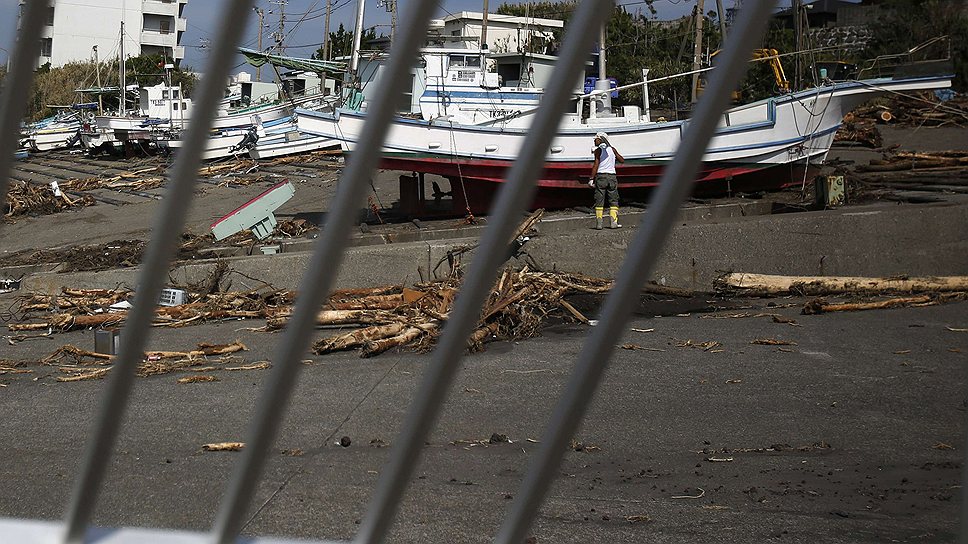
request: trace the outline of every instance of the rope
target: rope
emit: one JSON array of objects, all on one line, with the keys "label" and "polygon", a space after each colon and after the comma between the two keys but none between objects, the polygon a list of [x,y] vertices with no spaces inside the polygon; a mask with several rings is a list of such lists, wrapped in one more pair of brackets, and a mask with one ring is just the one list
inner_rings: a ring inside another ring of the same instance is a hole
[{"label": "rope", "polygon": [[469,202],[466,191],[463,179],[461,165],[461,161],[455,161],[455,156],[457,152],[456,146],[456,142],[453,131],[453,123],[450,123],[451,127],[450,128],[449,134],[451,142],[451,153],[450,158],[451,162],[456,163],[458,174],[458,178],[464,199],[466,213],[465,222],[471,224],[475,222],[475,218],[469,206]]}]

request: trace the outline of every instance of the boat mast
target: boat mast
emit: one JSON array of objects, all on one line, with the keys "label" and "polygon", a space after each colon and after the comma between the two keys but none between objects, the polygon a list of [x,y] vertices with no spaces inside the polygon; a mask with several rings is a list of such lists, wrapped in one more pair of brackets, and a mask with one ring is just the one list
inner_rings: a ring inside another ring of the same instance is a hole
[{"label": "boat mast", "polygon": [[356,21],[353,38],[353,44],[350,69],[353,83],[359,83],[360,79],[359,70],[359,62],[361,39],[363,30],[364,10],[364,0],[358,0],[356,17]]},{"label": "boat mast", "polygon": [[124,12],[122,9],[122,19],[120,25],[120,36],[119,57],[120,55],[119,78],[120,88],[119,93],[120,101],[119,108],[119,112],[122,117],[126,114],[126,82],[124,48]]},{"label": "boat mast", "polygon": [[98,103],[99,107],[98,111],[98,115],[103,115],[103,96],[100,90],[101,88],[100,66],[98,52],[98,46],[94,44],[93,49],[94,57],[96,68],[96,76],[98,91]]},{"label": "boat mast", "polygon": [[324,26],[323,58],[323,60],[330,61],[330,21],[332,10],[332,0],[327,0],[326,5],[326,12]]}]

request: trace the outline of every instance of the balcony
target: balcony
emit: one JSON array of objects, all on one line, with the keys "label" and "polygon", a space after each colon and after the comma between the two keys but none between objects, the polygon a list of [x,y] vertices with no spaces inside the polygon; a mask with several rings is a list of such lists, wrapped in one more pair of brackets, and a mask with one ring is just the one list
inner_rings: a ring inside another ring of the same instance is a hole
[{"label": "balcony", "polygon": [[142,12],[145,14],[172,16],[177,16],[178,12],[178,5],[176,2],[163,0],[143,0]]},{"label": "balcony", "polygon": [[187,19],[183,18],[175,18],[175,25],[176,31],[183,32],[187,31]]},{"label": "balcony", "polygon": [[158,30],[144,29],[141,34],[141,44],[165,47],[175,47],[177,44],[177,34],[174,32],[163,32]]}]

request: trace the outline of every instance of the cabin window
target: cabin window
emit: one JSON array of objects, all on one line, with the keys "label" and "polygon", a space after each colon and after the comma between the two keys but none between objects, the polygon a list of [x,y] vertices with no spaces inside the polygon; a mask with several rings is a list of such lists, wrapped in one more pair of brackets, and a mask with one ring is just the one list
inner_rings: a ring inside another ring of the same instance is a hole
[{"label": "cabin window", "polygon": [[179,97],[179,91],[177,90],[172,90],[172,98],[174,99],[178,99]]},{"label": "cabin window", "polygon": [[46,26],[53,26],[54,24],[54,7],[48,7]]},{"label": "cabin window", "polygon": [[451,68],[481,68],[481,58],[477,55],[449,55],[449,64]]},{"label": "cabin window", "polygon": [[178,102],[174,102],[173,105],[173,109],[177,111],[178,109],[179,111],[179,104]]},{"label": "cabin window", "polygon": [[168,99],[169,97],[169,91],[167,90],[163,90],[162,93],[162,99]]}]

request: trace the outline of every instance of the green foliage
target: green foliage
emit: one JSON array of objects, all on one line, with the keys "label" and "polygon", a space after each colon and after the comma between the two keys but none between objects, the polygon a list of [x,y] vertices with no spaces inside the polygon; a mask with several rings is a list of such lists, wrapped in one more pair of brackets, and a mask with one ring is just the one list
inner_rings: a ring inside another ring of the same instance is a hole
[{"label": "green foliage", "polygon": [[[51,68],[48,64],[41,67],[36,71],[27,107],[27,118],[31,120],[38,120],[53,115],[54,111],[47,106],[54,105],[70,105],[80,101],[75,89],[94,86],[96,82],[97,65],[92,62],[73,62],[57,68]],[[102,86],[117,85],[118,79],[116,62],[113,66],[109,63],[101,63]]]},{"label": "green foliage", "polygon": [[[79,102],[97,100],[94,96],[81,97],[74,90],[97,86],[99,68],[101,86],[106,87],[119,85],[119,73],[117,59],[98,65],[91,61],[70,63],[53,69],[48,63],[36,70],[27,108],[27,118],[31,120],[40,120],[55,113],[48,105],[69,105]],[[164,58],[160,55],[143,55],[126,60],[126,76],[129,84],[154,85],[164,81]],[[172,84],[177,86],[181,82],[186,96],[190,96],[197,79],[193,73],[180,69],[175,69],[172,73]],[[105,109],[117,109],[118,99],[116,95],[103,95]]]},{"label": "green foliage", "polygon": [[[164,83],[165,79],[165,65],[168,60],[162,54],[149,54],[127,59],[125,63],[128,84],[136,83],[140,86],[152,86]],[[185,95],[190,97],[197,82],[197,78],[194,73],[176,67],[171,74],[171,86],[181,85]]]},{"label": "green foliage", "polygon": [[[312,55],[313,59],[330,60],[344,56],[348,56],[352,54],[353,39],[353,32],[347,31],[341,22],[336,32],[330,32],[330,59],[325,59],[325,52],[323,47],[318,48]],[[374,40],[378,37],[374,26],[368,29],[365,29],[361,38],[361,47],[365,47],[368,42]]]}]

